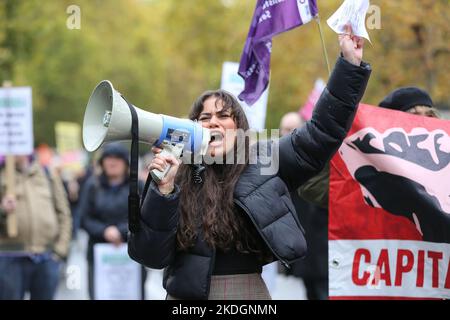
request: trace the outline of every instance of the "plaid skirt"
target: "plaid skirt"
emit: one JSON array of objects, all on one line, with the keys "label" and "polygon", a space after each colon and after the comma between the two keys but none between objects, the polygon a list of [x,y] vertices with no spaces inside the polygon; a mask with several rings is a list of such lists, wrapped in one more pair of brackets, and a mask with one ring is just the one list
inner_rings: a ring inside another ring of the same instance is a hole
[{"label": "plaid skirt", "polygon": [[[210,293],[209,294],[208,300],[272,300],[264,281],[259,273],[254,273],[252,274],[220,275],[216,275],[211,277]],[[177,300],[177,298],[167,295],[166,300]]]}]

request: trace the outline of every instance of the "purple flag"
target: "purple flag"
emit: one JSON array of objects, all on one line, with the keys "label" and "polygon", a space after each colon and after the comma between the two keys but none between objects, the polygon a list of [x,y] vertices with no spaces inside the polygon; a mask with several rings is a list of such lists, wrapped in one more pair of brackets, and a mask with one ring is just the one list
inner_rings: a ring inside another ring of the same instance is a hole
[{"label": "purple flag", "polygon": [[270,70],[270,61],[272,42],[272,37],[278,34],[309,22],[318,12],[316,0],[257,0],[255,11],[242,55],[239,68],[239,75],[245,80],[245,88],[239,96],[239,99],[244,101],[249,105],[255,103],[268,86]]}]

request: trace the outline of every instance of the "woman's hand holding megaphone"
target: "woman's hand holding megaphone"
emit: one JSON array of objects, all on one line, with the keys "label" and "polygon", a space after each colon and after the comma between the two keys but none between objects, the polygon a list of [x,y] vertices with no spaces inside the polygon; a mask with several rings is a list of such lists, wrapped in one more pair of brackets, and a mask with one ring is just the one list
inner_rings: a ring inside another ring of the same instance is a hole
[{"label": "woman's hand holding megaphone", "polygon": [[162,149],[157,147],[152,147],[152,152],[154,153],[154,157],[148,168],[150,171],[155,169],[163,173],[167,165],[171,166],[168,172],[163,179],[159,182],[155,182],[158,186],[159,191],[163,194],[169,194],[173,191],[175,182],[175,177],[179,167],[181,163],[181,160],[178,160],[172,155],[169,154],[161,155]]}]

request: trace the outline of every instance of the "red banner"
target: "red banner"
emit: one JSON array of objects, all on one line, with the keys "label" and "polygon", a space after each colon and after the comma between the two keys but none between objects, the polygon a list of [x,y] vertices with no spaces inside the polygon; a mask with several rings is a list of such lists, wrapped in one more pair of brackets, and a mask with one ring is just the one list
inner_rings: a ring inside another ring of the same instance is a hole
[{"label": "red banner", "polygon": [[450,121],[418,116],[361,104],[350,131],[339,150],[331,161],[330,172],[329,235],[329,287],[331,299],[399,299],[450,298]]}]

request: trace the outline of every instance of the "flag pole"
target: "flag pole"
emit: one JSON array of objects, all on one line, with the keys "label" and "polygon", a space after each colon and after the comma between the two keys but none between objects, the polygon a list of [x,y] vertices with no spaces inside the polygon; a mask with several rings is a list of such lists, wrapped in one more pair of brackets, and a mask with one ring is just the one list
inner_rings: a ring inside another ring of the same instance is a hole
[{"label": "flag pole", "polygon": [[314,18],[315,21],[317,22],[319,30],[321,40],[323,53],[325,59],[328,72],[329,76],[331,73],[330,66],[327,52],[324,39],[322,28],[319,15],[318,13]]}]

